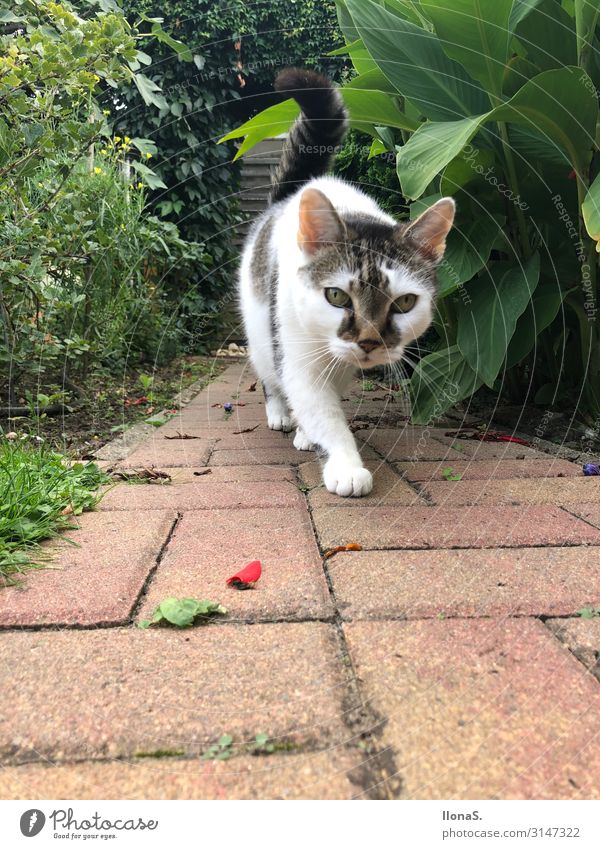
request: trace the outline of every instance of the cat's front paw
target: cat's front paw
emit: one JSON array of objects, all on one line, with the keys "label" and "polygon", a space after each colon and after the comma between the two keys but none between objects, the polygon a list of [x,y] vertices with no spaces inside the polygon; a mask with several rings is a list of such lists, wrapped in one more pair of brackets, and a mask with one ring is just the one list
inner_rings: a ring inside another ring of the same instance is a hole
[{"label": "cat's front paw", "polygon": [[328,491],[344,497],[350,496],[357,497],[365,496],[371,492],[373,485],[373,480],[371,472],[362,466],[353,466],[341,463],[330,459],[325,465],[323,471],[323,480]]},{"label": "cat's front paw", "polygon": [[273,415],[269,414],[268,417],[268,427],[273,430],[287,432],[291,431],[294,426],[291,416],[278,414]]},{"label": "cat's front paw", "polygon": [[313,443],[309,440],[305,433],[299,428],[297,428],[295,436],[293,442],[294,447],[300,451],[312,451],[315,447]]}]

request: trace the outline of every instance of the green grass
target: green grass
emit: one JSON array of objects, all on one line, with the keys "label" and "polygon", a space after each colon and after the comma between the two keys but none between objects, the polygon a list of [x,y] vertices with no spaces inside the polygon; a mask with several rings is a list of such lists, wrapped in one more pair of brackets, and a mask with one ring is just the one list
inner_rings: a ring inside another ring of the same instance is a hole
[{"label": "green grass", "polygon": [[79,463],[67,465],[64,456],[46,447],[23,442],[9,442],[0,435],[0,586],[15,583],[18,575],[32,568],[39,568],[45,558],[39,547],[41,541],[55,537],[61,530],[73,527],[72,516],[93,508],[100,498],[98,488],[109,480],[96,465]]}]

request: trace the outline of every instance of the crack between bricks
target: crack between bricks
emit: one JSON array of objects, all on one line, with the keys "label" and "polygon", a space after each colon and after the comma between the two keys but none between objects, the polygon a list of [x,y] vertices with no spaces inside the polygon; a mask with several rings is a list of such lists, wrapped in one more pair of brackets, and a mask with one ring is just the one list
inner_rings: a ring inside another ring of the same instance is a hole
[{"label": "crack between bricks", "polygon": [[[379,714],[364,698],[359,677],[350,652],[343,627],[344,623],[339,609],[331,575],[319,541],[309,501],[304,491],[304,500],[313,535],[321,557],[323,572],[334,613],[331,621],[338,659],[341,665],[343,690],[341,709],[343,722],[353,735],[345,744],[362,755],[361,764],[346,774],[350,782],[362,789],[357,795],[372,799],[398,799],[401,794],[403,782],[396,765],[392,748],[388,746],[381,746],[379,739],[387,721],[386,717]],[[298,484],[302,483],[298,470],[296,470]]]}]

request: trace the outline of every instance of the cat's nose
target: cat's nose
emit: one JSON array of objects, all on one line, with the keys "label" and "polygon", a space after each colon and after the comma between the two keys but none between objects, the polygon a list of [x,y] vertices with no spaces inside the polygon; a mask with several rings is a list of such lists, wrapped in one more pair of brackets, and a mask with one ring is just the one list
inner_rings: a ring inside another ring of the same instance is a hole
[{"label": "cat's nose", "polygon": [[379,346],[381,344],[378,340],[372,339],[359,340],[358,343],[359,347],[367,353],[369,353]]}]

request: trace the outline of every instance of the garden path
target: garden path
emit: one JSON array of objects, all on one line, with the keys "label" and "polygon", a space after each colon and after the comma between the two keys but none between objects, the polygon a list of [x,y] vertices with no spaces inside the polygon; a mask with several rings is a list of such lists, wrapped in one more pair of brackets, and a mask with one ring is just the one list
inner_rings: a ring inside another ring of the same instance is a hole
[{"label": "garden path", "polygon": [[[52,568],[28,574],[25,588],[1,590],[0,798],[597,798],[600,794],[599,683],[600,617],[583,618],[578,611],[600,604],[600,479],[582,477],[581,467],[521,444],[453,440],[444,427],[408,427],[380,388],[357,388],[345,403],[375,481],[374,493],[361,500],[338,499],[322,489],[316,457],[293,450],[290,437],[266,429],[262,394],[245,362],[236,362],[122,462],[122,467],[154,464],[172,475],[171,485],[118,483],[70,536],[80,545],[59,547]],[[228,615],[194,628],[135,628],[166,596],[207,598],[227,606]],[[262,561],[263,575],[253,589],[241,591],[226,586],[226,579],[254,558]],[[328,548],[358,542],[363,549],[323,556]]]}]

